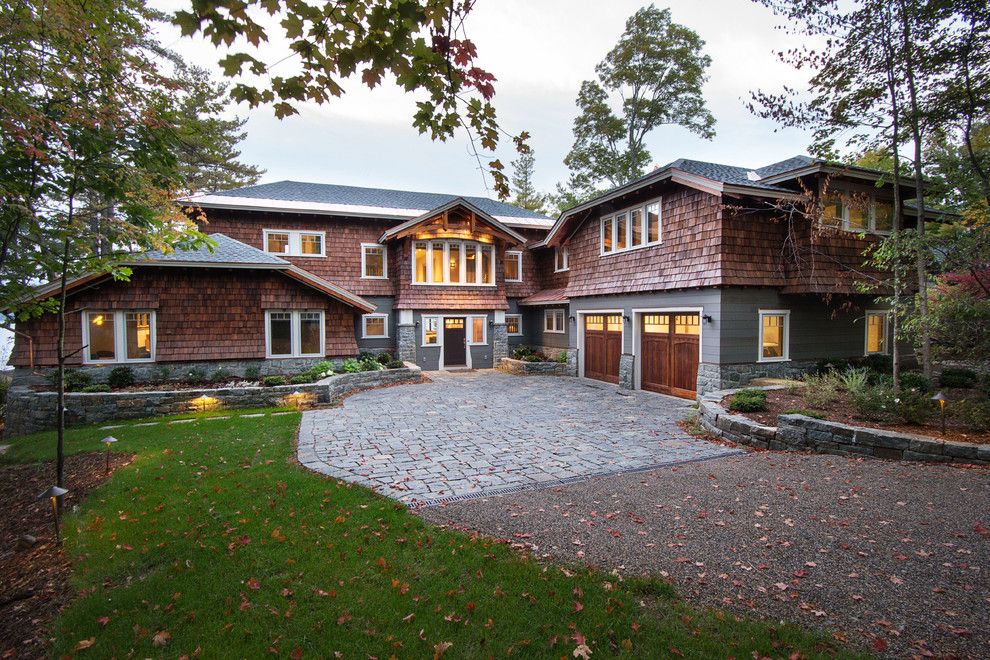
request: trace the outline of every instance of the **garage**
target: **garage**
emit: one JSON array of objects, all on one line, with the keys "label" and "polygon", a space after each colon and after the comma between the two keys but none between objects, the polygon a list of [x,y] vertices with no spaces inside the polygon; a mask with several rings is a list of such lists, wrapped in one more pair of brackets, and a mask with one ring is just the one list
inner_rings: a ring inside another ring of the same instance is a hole
[{"label": "garage", "polygon": [[584,377],[617,384],[619,381],[619,364],[622,351],[622,314],[589,314],[584,316]]},{"label": "garage", "polygon": [[697,375],[700,352],[700,315],[696,313],[651,313],[641,315],[641,387],[646,390],[686,398],[695,398]]}]

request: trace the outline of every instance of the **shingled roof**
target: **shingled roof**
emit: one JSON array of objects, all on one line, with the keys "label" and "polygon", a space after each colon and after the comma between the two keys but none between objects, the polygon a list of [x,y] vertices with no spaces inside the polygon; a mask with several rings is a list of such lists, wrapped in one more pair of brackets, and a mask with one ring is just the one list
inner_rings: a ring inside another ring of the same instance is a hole
[{"label": "shingled roof", "polygon": [[209,236],[214,242],[215,246],[203,245],[195,249],[185,250],[176,250],[172,252],[150,251],[136,259],[134,263],[199,264],[272,266],[288,268],[289,262],[220,233],[214,233]]}]

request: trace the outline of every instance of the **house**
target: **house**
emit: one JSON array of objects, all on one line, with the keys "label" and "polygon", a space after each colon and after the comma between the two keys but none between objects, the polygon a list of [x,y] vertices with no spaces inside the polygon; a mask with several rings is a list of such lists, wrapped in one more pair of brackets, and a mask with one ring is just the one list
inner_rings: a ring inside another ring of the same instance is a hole
[{"label": "house", "polygon": [[[791,375],[811,368],[818,360],[887,352],[891,337],[886,310],[855,284],[865,278],[863,251],[892,227],[892,189],[882,173],[797,156],[765,167],[750,169],[681,159],[562,213],[556,220],[485,198],[284,181],[207,194],[182,201],[201,208],[214,249],[145,255],[134,261],[130,283],[97,273],[70,284],[69,309],[79,317],[70,323],[66,341],[71,365],[104,375],[112,366],[130,365],[140,378],[222,367],[235,374],[255,366],[263,373],[293,373],[319,360],[345,358],[363,351],[388,351],[427,370],[494,367],[520,343],[554,355],[565,352],[574,375],[682,397],[764,376]],[[21,323],[11,362],[22,376],[55,365],[55,319],[50,316]],[[905,180],[904,199],[914,194]],[[907,208],[907,226],[917,221]]]}]

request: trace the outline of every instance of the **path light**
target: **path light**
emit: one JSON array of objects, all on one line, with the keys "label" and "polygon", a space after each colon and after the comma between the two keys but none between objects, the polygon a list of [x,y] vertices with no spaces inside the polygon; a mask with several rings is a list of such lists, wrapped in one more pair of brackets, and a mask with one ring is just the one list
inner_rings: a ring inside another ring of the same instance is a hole
[{"label": "path light", "polygon": [[946,430],[945,425],[945,407],[947,399],[944,394],[940,391],[930,399],[934,401],[938,402],[940,408],[941,424],[941,434],[944,435]]},{"label": "path light", "polygon": [[60,544],[61,542],[59,528],[59,514],[58,499],[68,493],[69,491],[58,486],[52,486],[38,497],[39,500],[47,497],[51,501],[54,519],[55,543]]},{"label": "path light", "polygon": [[106,449],[106,474],[110,474],[110,451],[111,445],[119,441],[115,437],[111,436],[106,436],[101,442],[105,443]]},{"label": "path light", "polygon": [[203,412],[213,408],[218,407],[219,399],[204,394],[191,400],[190,402],[194,407],[194,409],[198,409]]}]

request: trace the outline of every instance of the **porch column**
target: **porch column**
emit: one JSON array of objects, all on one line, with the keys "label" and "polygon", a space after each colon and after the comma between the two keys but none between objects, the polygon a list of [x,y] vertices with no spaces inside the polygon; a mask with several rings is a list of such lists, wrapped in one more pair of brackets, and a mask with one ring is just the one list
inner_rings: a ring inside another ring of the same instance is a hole
[{"label": "porch column", "polygon": [[508,337],[504,311],[495,311],[492,333],[493,343],[493,367],[497,368],[502,358],[508,357]]},{"label": "porch column", "polygon": [[399,321],[397,327],[397,358],[402,361],[416,363],[417,354],[416,330],[413,319],[414,317],[412,310],[399,310]]}]

